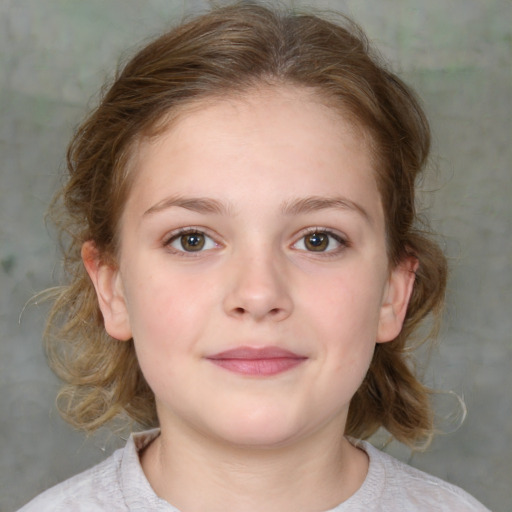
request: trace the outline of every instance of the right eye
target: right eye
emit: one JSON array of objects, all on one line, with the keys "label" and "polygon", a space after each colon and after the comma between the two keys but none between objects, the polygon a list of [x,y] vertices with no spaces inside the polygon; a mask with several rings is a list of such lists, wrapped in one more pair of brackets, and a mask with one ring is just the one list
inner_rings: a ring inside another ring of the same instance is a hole
[{"label": "right eye", "polygon": [[213,239],[202,232],[193,230],[195,231],[181,232],[171,237],[165,245],[169,246],[177,251],[190,253],[195,252],[199,252],[217,247],[216,243]]}]

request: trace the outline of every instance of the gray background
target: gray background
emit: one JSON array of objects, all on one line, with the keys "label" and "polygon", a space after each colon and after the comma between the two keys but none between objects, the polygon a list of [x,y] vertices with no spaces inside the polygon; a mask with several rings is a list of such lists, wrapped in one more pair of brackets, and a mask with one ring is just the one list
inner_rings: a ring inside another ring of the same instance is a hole
[{"label": "gray background", "polygon": [[[433,165],[438,170],[425,187],[437,193],[424,195],[435,227],[442,232],[452,268],[446,315],[438,349],[433,350],[427,380],[438,388],[463,396],[468,410],[467,419],[459,429],[457,419],[449,418],[458,401],[447,393],[437,399],[443,426],[449,434],[440,435],[426,454],[410,456],[404,448],[393,444],[389,451],[419,467],[464,487],[495,511],[512,511],[512,389],[511,354],[512,310],[510,305],[512,246],[512,169],[512,53],[511,48],[512,4],[510,0],[387,0],[308,2],[315,7],[336,9],[352,15],[364,28],[401,75],[415,87],[423,99],[432,124],[435,139]],[[98,461],[119,444],[105,429],[89,440],[63,423],[53,405],[58,383],[47,368],[41,346],[44,306],[29,306],[18,321],[25,304],[34,293],[51,285],[57,259],[56,244],[44,226],[43,215],[57,182],[67,142],[74,127],[94,100],[105,77],[110,75],[119,58],[188,12],[204,9],[205,2],[161,0],[0,0],[0,390],[0,511],[13,510],[41,490]]]}]

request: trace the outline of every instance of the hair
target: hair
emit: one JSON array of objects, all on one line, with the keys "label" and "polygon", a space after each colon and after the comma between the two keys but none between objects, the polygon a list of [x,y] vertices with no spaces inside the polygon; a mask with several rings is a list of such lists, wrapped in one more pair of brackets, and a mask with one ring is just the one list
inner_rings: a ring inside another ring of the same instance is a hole
[{"label": "hair", "polygon": [[116,262],[118,224],[130,187],[129,162],[140,141],[161,129],[166,119],[193,102],[221,96],[242,95],[260,86],[305,88],[337,109],[367,136],[385,216],[388,257],[392,268],[411,255],[419,261],[411,299],[401,333],[391,342],[377,345],[368,373],[351,402],[345,434],[365,439],[382,426],[398,440],[413,446],[429,440],[434,429],[429,389],[416,378],[409,340],[428,314],[439,320],[446,283],[446,260],[425,224],[419,222],[415,204],[415,185],[427,162],[430,144],[429,124],[415,95],[375,54],[360,28],[344,16],[336,24],[320,17],[245,2],[222,7],[175,27],[142,49],[120,71],[98,105],[77,129],[67,150],[67,180],[55,198],[49,213],[62,234],[66,285],[56,288],[56,297],[48,318],[45,340],[50,365],[64,383],[57,402],[64,418],[76,427],[90,432],[117,417],[130,419],[143,427],[158,426],[154,396],[139,368],[132,341],[120,342],[107,335],[94,289],[81,260],[81,245],[91,239],[103,257]]}]

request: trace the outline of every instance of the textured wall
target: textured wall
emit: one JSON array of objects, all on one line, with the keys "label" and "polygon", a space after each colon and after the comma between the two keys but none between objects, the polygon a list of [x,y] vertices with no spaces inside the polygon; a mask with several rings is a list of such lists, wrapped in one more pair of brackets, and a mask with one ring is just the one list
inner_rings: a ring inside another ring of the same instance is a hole
[{"label": "textured wall", "polygon": [[[435,195],[426,195],[435,227],[443,232],[452,267],[446,318],[439,347],[433,354],[427,379],[438,388],[462,395],[468,408],[467,420],[454,434],[439,436],[428,453],[413,457],[410,463],[464,487],[496,511],[510,511],[512,470],[511,360],[512,220],[512,86],[511,49],[512,3],[508,0],[420,0],[308,2],[316,7],[336,9],[351,14],[362,24],[383,53],[422,96],[432,122],[435,140],[434,160],[439,170],[437,178],[428,182],[428,189],[439,188]],[[44,225],[43,214],[57,182],[67,139],[120,55],[182,15],[205,7],[201,2],[170,0],[0,0],[0,390],[0,511],[13,510],[44,488],[102,459],[117,443],[104,431],[88,441],[64,424],[52,406],[58,383],[46,366],[40,342],[44,308],[29,306],[18,320],[26,302],[34,293],[50,285],[57,260],[55,245]],[[439,399],[440,412],[452,409],[456,402],[443,394]],[[389,449],[402,458],[409,459],[408,453],[397,445]],[[443,421],[447,430],[453,430],[453,422]]]}]

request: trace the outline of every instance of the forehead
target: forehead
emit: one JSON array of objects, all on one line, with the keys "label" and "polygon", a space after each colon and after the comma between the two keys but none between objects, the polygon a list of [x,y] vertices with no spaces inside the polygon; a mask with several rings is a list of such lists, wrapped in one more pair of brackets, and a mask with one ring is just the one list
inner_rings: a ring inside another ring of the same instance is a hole
[{"label": "forehead", "polygon": [[141,141],[134,153],[131,167],[133,173],[132,196],[150,195],[152,200],[164,189],[179,188],[182,194],[207,195],[220,190],[227,195],[243,178],[247,190],[261,188],[261,179],[267,180],[270,186],[290,194],[299,193],[306,186],[314,187],[317,193],[326,195],[342,175],[358,179],[358,184],[363,188],[376,189],[369,142],[365,132],[330,104],[310,90],[292,87],[270,87],[253,90],[243,94],[203,99],[187,105],[162,122],[156,134]]},{"label": "forehead", "polygon": [[[311,87],[282,83],[284,84],[263,84],[225,92],[213,93],[190,100],[176,106],[145,128],[138,138],[138,143],[132,152],[135,161],[142,152],[149,150],[172,131],[177,135],[184,132],[186,127],[195,124],[200,125],[205,123],[213,128],[228,116],[232,118],[238,115],[239,120],[244,115],[251,131],[258,127],[271,132],[277,121],[292,121],[280,135],[293,131],[293,124],[297,129],[302,127],[296,120],[309,116],[308,123],[314,118],[323,125],[330,124],[341,137],[351,135],[356,143],[360,143],[370,152],[373,145],[369,132],[354,113],[336,98],[327,96],[325,92]],[[313,134],[314,127],[310,125],[309,135]],[[294,115],[294,119],[285,118],[290,113]]]}]

